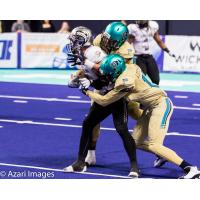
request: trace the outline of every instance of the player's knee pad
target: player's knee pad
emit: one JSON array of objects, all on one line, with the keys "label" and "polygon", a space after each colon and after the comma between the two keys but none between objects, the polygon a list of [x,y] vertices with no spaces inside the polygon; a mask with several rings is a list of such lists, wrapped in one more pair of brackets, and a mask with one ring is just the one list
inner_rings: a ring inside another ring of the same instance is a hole
[{"label": "player's knee pad", "polygon": [[134,120],[138,120],[142,115],[143,111],[144,110],[140,109],[140,104],[136,102],[129,102],[128,105],[128,112],[129,116],[131,116]]}]

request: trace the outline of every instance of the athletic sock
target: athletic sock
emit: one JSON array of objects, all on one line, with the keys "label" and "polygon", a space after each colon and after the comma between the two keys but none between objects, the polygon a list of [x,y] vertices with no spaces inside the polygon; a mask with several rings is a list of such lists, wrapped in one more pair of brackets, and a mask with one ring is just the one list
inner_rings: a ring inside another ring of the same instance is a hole
[{"label": "athletic sock", "polygon": [[178,166],[181,167],[187,174],[189,172],[190,168],[188,168],[194,165],[192,165],[184,160],[183,160],[181,164]]},{"label": "athletic sock", "polygon": [[94,150],[88,150],[88,155],[93,156],[91,157],[95,157],[96,153],[96,151]]}]

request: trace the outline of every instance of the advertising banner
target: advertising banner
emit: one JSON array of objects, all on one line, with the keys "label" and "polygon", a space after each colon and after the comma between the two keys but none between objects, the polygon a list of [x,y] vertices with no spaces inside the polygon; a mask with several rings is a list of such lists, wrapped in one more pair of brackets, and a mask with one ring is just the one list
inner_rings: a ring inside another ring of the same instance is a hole
[{"label": "advertising banner", "polygon": [[[4,33],[0,35],[0,68],[65,68],[69,69],[70,67],[67,63],[66,44],[69,44],[68,34],[50,33]],[[187,72],[200,73],[200,37],[196,36],[162,36],[162,39],[166,44],[171,51],[176,57],[174,58],[163,52],[153,39],[150,43],[150,47],[154,56],[159,67],[160,71],[181,72]]]},{"label": "advertising banner", "polygon": [[13,33],[2,33],[4,34],[0,34],[0,68],[16,68],[17,66],[18,49],[17,46],[17,34]]},{"label": "advertising banner", "polygon": [[22,53],[21,62],[22,68],[50,68],[54,67],[59,68],[66,68],[67,66],[66,57],[67,57],[65,52],[64,51],[66,44],[69,43],[68,36],[68,34],[50,33],[27,33],[22,35],[21,44],[21,49]]},{"label": "advertising banner", "polygon": [[196,36],[165,36],[165,40],[166,44],[171,51],[171,52],[175,54],[175,58],[170,57],[169,55],[165,54],[164,59],[163,69],[164,71],[183,72],[200,72],[200,37]]}]

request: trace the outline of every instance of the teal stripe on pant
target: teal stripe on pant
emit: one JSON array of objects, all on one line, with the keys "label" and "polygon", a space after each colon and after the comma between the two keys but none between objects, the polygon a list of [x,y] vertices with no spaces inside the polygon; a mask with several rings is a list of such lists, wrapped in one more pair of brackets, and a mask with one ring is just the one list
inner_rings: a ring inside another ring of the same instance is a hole
[{"label": "teal stripe on pant", "polygon": [[168,98],[165,99],[165,100],[167,108],[166,108],[163,118],[161,122],[161,127],[165,127],[166,126],[166,122],[169,115],[171,111],[171,104]]}]

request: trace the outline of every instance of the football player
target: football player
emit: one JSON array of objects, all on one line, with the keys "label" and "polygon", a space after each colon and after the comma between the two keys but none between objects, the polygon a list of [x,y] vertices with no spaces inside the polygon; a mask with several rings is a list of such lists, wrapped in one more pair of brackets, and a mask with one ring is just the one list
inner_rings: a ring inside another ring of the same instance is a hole
[{"label": "football player", "polygon": [[[86,157],[91,140],[93,128],[112,113],[115,124],[114,122],[117,131],[121,137],[123,141],[124,146],[129,158],[131,165],[131,170],[129,176],[133,177],[137,177],[139,176],[137,164],[136,159],[136,153],[135,144],[133,139],[130,135],[128,131],[127,122],[127,117],[126,102],[123,98],[118,101],[106,107],[105,108],[95,103],[93,103],[88,114],[83,123],[82,135],[79,148],[79,152],[77,161],[68,167],[63,170],[66,172],[81,171],[85,171],[86,169],[85,157]],[[73,56],[70,52],[68,55],[71,62],[76,61],[72,64],[77,64],[81,59],[84,64],[82,65],[85,77],[89,78],[91,84],[92,80],[96,84],[92,84],[93,87],[100,89],[100,93],[104,92],[104,94],[113,88],[113,83],[109,84],[109,80],[99,75],[97,70],[96,72],[93,67],[88,66],[88,62],[98,64],[102,58],[105,54],[99,47],[93,46],[87,46],[83,44],[81,48],[77,49],[73,48],[73,44],[71,44],[71,49],[75,49],[75,51],[72,50],[71,52],[77,52]],[[73,39],[77,35],[84,37],[84,32],[87,32],[87,28],[80,30],[78,29],[73,35]],[[83,80],[88,80],[80,77],[76,79],[79,80],[84,87],[88,87],[84,84],[88,84]],[[76,37],[79,39],[81,37]],[[85,56],[80,56],[82,54]],[[77,62],[77,58],[79,59]],[[80,76],[80,70],[79,73]]]},{"label": "football player", "polygon": [[135,49],[136,60],[136,64],[140,67],[144,74],[149,76],[152,82],[158,85],[159,85],[160,79],[159,74],[159,70],[156,62],[152,54],[150,47],[150,42],[153,40],[157,41],[156,42],[163,51],[167,52],[170,56],[175,57],[175,55],[170,52],[170,51],[162,40],[159,34],[159,26],[157,22],[155,21],[142,20],[138,20],[137,19],[136,24],[130,24],[128,25],[129,33],[129,42],[132,43]]},{"label": "football player", "polygon": [[111,54],[104,58],[100,66],[100,72],[114,82],[114,89],[109,92],[105,95],[101,95],[85,89],[85,94],[89,96],[92,100],[102,106],[107,106],[115,102],[124,97],[129,101],[135,101],[140,103],[144,107],[144,111],[141,118],[137,122],[137,124],[133,131],[132,135],[136,143],[137,147],[143,150],[151,152],[175,164],[181,168],[186,173],[180,178],[187,179],[191,179],[200,178],[200,172],[197,167],[192,165],[177,155],[174,151],[163,145],[163,141],[167,132],[170,120],[173,110],[173,105],[171,101],[165,92],[159,88],[156,84],[154,84],[143,74],[138,66],[134,64],[126,64],[123,58],[117,54]]}]

